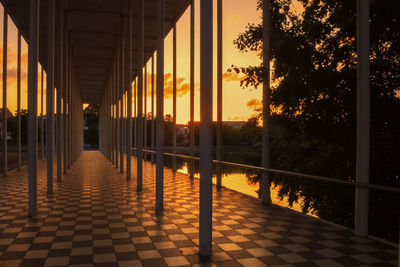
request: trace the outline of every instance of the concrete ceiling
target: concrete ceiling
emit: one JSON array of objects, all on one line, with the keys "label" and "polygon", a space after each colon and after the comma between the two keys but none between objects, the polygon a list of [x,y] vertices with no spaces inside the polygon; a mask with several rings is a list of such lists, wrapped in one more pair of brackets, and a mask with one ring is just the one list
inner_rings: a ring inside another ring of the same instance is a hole
[{"label": "concrete ceiling", "polygon": [[[128,19],[128,0],[56,0],[56,45],[55,64],[57,73],[60,66],[60,53],[58,48],[60,44],[58,37],[61,29],[58,10],[60,5],[64,5],[64,17],[67,21],[66,28],[68,32],[69,40],[68,45],[73,56],[72,63],[76,73],[78,87],[83,103],[101,103],[101,99],[108,80],[110,71],[118,50],[121,46],[122,32],[125,36],[125,48],[127,48],[127,37],[125,31]],[[144,41],[145,61],[149,60],[156,48],[156,0],[145,0]],[[7,9],[10,16],[25,39],[29,44],[29,0],[0,0]],[[47,28],[48,22],[48,0],[40,0],[39,60],[43,67],[47,70],[48,32]],[[165,31],[166,35],[190,4],[190,0],[165,0]],[[138,66],[137,65],[138,35],[137,12],[134,5],[133,16],[133,62],[132,66],[133,76],[137,75]],[[128,77],[129,73],[127,68],[129,59],[125,57],[124,71],[126,84],[125,88],[129,86]],[[55,80],[55,86],[59,87],[60,81],[56,75]],[[133,0],[135,6],[137,1]]]}]

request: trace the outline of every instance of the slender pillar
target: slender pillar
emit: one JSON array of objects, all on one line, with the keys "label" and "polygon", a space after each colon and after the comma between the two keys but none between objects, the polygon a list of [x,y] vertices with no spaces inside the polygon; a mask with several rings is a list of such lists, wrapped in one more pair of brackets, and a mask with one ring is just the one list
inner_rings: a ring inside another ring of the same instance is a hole
[{"label": "slender pillar", "polygon": [[117,60],[117,56],[116,56],[113,68],[113,88],[114,108],[114,141],[113,139],[114,145],[114,165],[117,166],[118,164],[118,142],[117,144],[118,138],[118,123],[117,118],[118,100],[116,92],[117,80],[117,68],[116,64]]},{"label": "slender pillar", "polygon": [[74,70],[72,66],[72,58],[73,53],[72,52],[72,47],[71,49],[71,82],[70,101],[71,108],[70,121],[70,130],[69,128],[70,134],[70,141],[69,145],[70,153],[69,155],[70,159],[70,164],[72,167],[74,160],[74,148],[73,146],[75,137],[73,134],[73,127],[75,120],[75,116],[74,118],[75,112],[75,108],[74,110],[75,104],[75,100],[74,96],[75,90],[75,75]]},{"label": "slender pillar", "polygon": [[[270,25],[271,21],[270,8],[270,0],[263,0],[263,64],[265,71],[265,78],[263,82],[263,117],[262,140],[262,167],[266,168],[270,168],[270,160],[269,137],[270,106]],[[268,172],[263,172],[260,184],[260,188],[261,198],[263,204],[271,204],[270,189],[270,181]]]},{"label": "slender pillar", "polygon": [[121,56],[120,65],[121,63],[120,70],[120,88],[119,86],[120,95],[121,99],[120,100],[121,109],[120,110],[120,173],[123,173],[124,167],[124,84],[124,51],[125,41],[124,30],[122,33],[121,45],[121,49],[120,54],[121,52]]},{"label": "slender pillar", "polygon": [[[155,133],[154,108],[154,53],[151,58],[151,63],[152,67],[151,72],[151,82],[152,86],[151,97],[151,150],[154,151],[155,147],[154,148],[155,140]],[[154,155],[155,154],[151,153],[151,162],[154,163]]]},{"label": "slender pillar", "polygon": [[64,87],[62,91],[63,95],[63,173],[66,174],[67,172],[67,148],[68,144],[67,135],[67,129],[68,129],[67,125],[68,121],[67,112],[68,99],[67,101],[68,93],[68,59],[68,45],[67,47],[68,42],[67,37],[68,37],[67,30],[67,18],[66,16],[63,22],[64,32],[63,32],[65,39],[65,43],[62,43],[63,59],[64,57],[62,72],[63,70],[63,85]]},{"label": "slender pillar", "polygon": [[128,28],[128,74],[127,101],[127,118],[126,125],[127,123],[126,132],[126,155],[127,161],[126,165],[127,173],[127,180],[131,180],[131,166],[132,144],[132,59],[133,39],[132,41],[133,35],[133,30],[132,26],[133,22],[133,4],[134,6],[133,0],[129,0],[129,5]]},{"label": "slender pillar", "polygon": [[21,116],[21,34],[19,30],[18,33],[18,41],[17,47],[18,45],[17,54],[17,134],[17,158],[18,170],[22,169],[21,168]]},{"label": "slender pillar", "polygon": [[72,49],[70,45],[69,46],[69,67],[68,65],[69,70],[69,74],[68,79],[69,79],[68,100],[68,168],[69,170],[72,164],[72,120],[73,122],[72,113],[72,100],[73,83],[72,62]]},{"label": "slender pillar", "polygon": [[138,41],[139,39],[138,48],[138,83],[138,107],[137,130],[137,191],[142,191],[142,175],[143,145],[143,69],[144,47],[144,0],[138,0]]},{"label": "slender pillar", "polygon": [[113,77],[112,81],[112,85],[113,103],[113,110],[114,114],[113,119],[113,129],[114,127],[113,136],[113,156],[114,154],[113,161],[113,165],[116,165],[116,161],[117,147],[116,141],[117,135],[116,137],[117,128],[117,124],[116,119],[117,115],[116,111],[117,109],[116,104],[117,106],[116,94],[115,90],[116,86],[116,56],[112,67],[113,68],[112,73]]},{"label": "slender pillar", "polygon": [[29,216],[36,216],[37,212],[37,137],[37,89],[38,59],[39,37],[39,0],[30,0],[29,33],[28,60],[28,130],[27,132],[28,140],[28,212]]},{"label": "slender pillar", "polygon": [[113,84],[114,104],[114,145],[115,152],[114,157],[114,164],[117,168],[118,164],[118,116],[119,116],[117,112],[118,108],[117,86],[118,81],[117,78],[117,65],[116,67],[117,61],[117,57],[116,57],[114,65],[114,80]]},{"label": "slender pillar", "polygon": [[112,92],[112,72],[111,70],[109,80],[108,97],[107,110],[108,121],[110,129],[109,136],[110,140],[109,145],[109,151],[110,155],[108,156],[110,157],[109,159],[112,164],[113,160],[113,141],[112,143],[113,137],[113,111]]},{"label": "slender pillar", "polygon": [[[147,149],[147,112],[147,61],[144,66],[144,149]],[[145,158],[147,161],[147,154],[145,154]]]},{"label": "slender pillar", "polygon": [[59,33],[59,65],[58,76],[59,86],[57,92],[57,113],[56,117],[57,121],[57,128],[56,132],[57,136],[56,138],[57,144],[56,142],[57,154],[57,181],[60,182],[62,178],[62,125],[63,123],[61,111],[62,93],[64,89],[63,86],[63,56],[62,58],[63,52],[63,44],[64,46],[63,39],[63,4],[62,0],[59,4],[59,26],[60,24],[58,35]]},{"label": "slender pillar", "polygon": [[[195,0],[191,0],[190,31],[190,127],[190,156],[193,157],[195,156],[194,146],[195,148],[195,137],[194,116],[194,105],[195,83],[194,81],[195,77],[194,65],[195,57]],[[189,168],[190,178],[193,178],[194,174],[194,159],[190,160]]]},{"label": "slender pillar", "polygon": [[156,23],[157,57],[157,76],[156,99],[156,145],[156,212],[161,213],[163,210],[163,181],[164,155],[163,157],[164,149],[164,27],[165,5],[165,0],[157,0],[157,19]]},{"label": "slender pillar", "polygon": [[[124,86],[124,90],[126,89],[125,93],[124,94],[124,126],[124,130],[123,134],[124,140],[123,138],[124,151],[125,155],[127,153],[126,149],[127,145],[126,141],[127,137],[126,132],[127,134],[127,91],[128,91],[126,86],[127,82],[125,79]],[[125,164],[124,162],[124,166],[126,166]],[[126,69],[125,70],[126,72]]]},{"label": "slender pillar", "polygon": [[200,23],[201,27],[200,36],[200,103],[201,107],[200,116],[200,201],[199,218],[200,216],[199,232],[199,254],[203,256],[210,256],[212,252],[212,199],[213,151],[213,132],[212,123],[213,119],[212,112],[213,106],[212,102],[213,98],[213,0],[202,0],[200,4]]},{"label": "slender pillar", "polygon": [[[218,0],[217,7],[217,130],[216,139],[217,137],[216,144],[216,157],[218,161],[222,161],[222,122],[223,106],[222,99],[223,95],[222,88],[223,84],[222,83],[223,61],[223,20],[222,22],[223,14],[223,4],[222,0]],[[217,189],[221,191],[222,185],[221,165],[217,163],[216,170],[216,179]]]},{"label": "slender pillar", "polygon": [[109,95],[110,101],[108,109],[109,110],[107,114],[109,115],[110,119],[110,130],[111,128],[110,137],[110,161],[113,165],[113,120],[113,108],[112,89],[112,69],[110,73],[109,84]]},{"label": "slender pillar", "polygon": [[71,167],[74,162],[74,148],[73,146],[75,139],[73,128],[73,127],[75,120],[75,116],[74,118],[75,112],[75,100],[74,96],[75,90],[75,74],[74,70],[72,66],[72,61],[73,57],[72,48],[71,49],[71,83],[70,100],[71,110],[69,126],[69,136],[70,140],[69,147],[69,157],[70,165]]},{"label": "slender pillar", "polygon": [[115,108],[115,102],[114,83],[114,76],[115,70],[114,65],[112,65],[111,76],[111,82],[110,86],[111,93],[110,91],[111,97],[111,114],[112,134],[111,143],[112,151],[111,160],[113,166],[115,163],[115,113],[116,115]]},{"label": "slender pillar", "polygon": [[[176,84],[176,58],[177,54],[176,47],[176,22],[173,27],[173,119],[172,140],[172,154],[176,154],[176,103],[176,98],[177,94],[176,89],[177,91]],[[176,156],[172,156],[172,168],[173,172],[176,172]]]},{"label": "slender pillar", "polygon": [[128,27],[128,68],[128,76],[127,99],[127,107],[126,130],[126,166],[127,180],[131,180],[131,166],[132,144],[132,59],[133,39],[132,41],[133,35],[133,30],[132,26],[133,22],[133,10],[134,0],[129,0],[129,4]]},{"label": "slender pillar", "polygon": [[[68,52],[68,63],[67,67],[68,69],[68,73],[67,80],[68,78],[67,98],[67,167],[69,170],[71,165],[70,156],[71,138],[70,134],[71,118],[71,93],[72,81],[71,76],[72,78],[71,69],[72,50],[69,45],[69,41],[68,43],[68,48],[67,46]],[[69,40],[69,35],[68,38]]]},{"label": "slender pillar", "polygon": [[3,175],[6,176],[8,169],[8,162],[7,131],[8,133],[7,126],[8,113],[7,104],[7,67],[8,59],[7,55],[8,39],[8,15],[7,10],[4,6],[3,21],[3,101],[2,124],[3,146]]},{"label": "slender pillar", "polygon": [[53,127],[54,105],[54,44],[55,22],[55,0],[48,0],[49,5],[48,12],[48,55],[47,74],[46,78],[47,83],[46,92],[46,135],[47,169],[47,193],[53,193]]},{"label": "slender pillar", "polygon": [[115,65],[116,71],[116,82],[115,86],[116,106],[116,150],[115,167],[118,168],[119,164],[119,157],[120,145],[119,141],[120,133],[120,110],[119,86],[119,58],[120,56],[119,51],[117,51],[116,66]]},{"label": "slender pillar", "polygon": [[[370,51],[369,1],[361,0],[357,0],[357,55],[358,59],[357,68],[357,148],[356,171],[356,180],[358,183],[369,184],[370,144],[370,64],[369,59]],[[361,236],[368,236],[369,192],[368,188],[357,185],[356,189],[355,222],[355,234]]]},{"label": "slender pillar", "polygon": [[[134,145],[135,149],[136,149],[137,149],[137,82],[135,77],[134,86],[134,120]],[[134,151],[134,155],[137,155],[137,151],[136,150]]]},{"label": "slender pillar", "polygon": [[110,106],[111,112],[111,153],[111,162],[114,166],[114,157],[115,153],[114,142],[114,130],[115,132],[114,125],[115,107],[114,104],[114,91],[113,93],[114,86],[113,88],[114,80],[113,82],[114,77],[114,73],[113,66],[110,75],[110,92],[111,108]]},{"label": "slender pillar", "polygon": [[40,135],[41,141],[40,140],[41,149],[41,160],[43,160],[45,156],[44,153],[45,153],[44,144],[44,104],[44,70],[42,65],[41,68],[41,107],[40,122],[41,126],[40,124],[41,137]]},{"label": "slender pillar", "polygon": [[74,126],[76,122],[76,73],[74,68],[72,68],[72,83],[71,102],[71,108],[72,106],[71,113],[71,160],[71,166],[75,161],[76,154],[75,149],[76,135],[73,133],[75,133],[73,125]]}]

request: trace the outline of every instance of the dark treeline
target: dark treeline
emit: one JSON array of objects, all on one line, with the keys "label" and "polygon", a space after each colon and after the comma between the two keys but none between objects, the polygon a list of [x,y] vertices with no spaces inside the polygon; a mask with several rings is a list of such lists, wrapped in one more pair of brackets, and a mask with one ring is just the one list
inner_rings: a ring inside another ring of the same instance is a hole
[{"label": "dark treeline", "polygon": [[[243,127],[239,128],[228,125],[223,124],[222,130],[223,134],[223,146],[244,146],[252,148],[257,148],[261,139],[261,128],[257,125],[258,123],[256,118],[251,118],[248,122],[243,125]],[[173,120],[171,115],[167,114],[164,118],[164,145],[168,147],[173,145],[172,144]],[[190,124],[184,126],[184,133],[177,131],[177,145],[186,147],[189,146],[189,132]],[[152,121],[149,115],[147,121],[147,147],[151,147],[151,129]],[[195,139],[195,146],[199,146],[200,140],[200,124],[196,121],[194,125]],[[215,146],[216,144],[216,129],[218,123],[214,122],[213,127],[213,140]],[[134,128],[135,118],[133,118],[133,126]],[[133,141],[135,137],[134,130],[133,133]]]},{"label": "dark treeline", "polygon": [[83,111],[83,115],[85,124],[84,133],[84,143],[85,145],[89,145],[93,148],[98,148],[99,142],[99,105],[93,105],[91,104],[86,107]]}]

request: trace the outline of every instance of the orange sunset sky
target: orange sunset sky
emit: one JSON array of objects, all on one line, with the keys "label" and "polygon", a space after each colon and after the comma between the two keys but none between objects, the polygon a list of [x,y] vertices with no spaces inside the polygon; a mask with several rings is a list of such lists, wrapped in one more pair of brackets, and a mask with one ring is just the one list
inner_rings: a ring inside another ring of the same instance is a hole
[{"label": "orange sunset sky", "polygon": [[[261,89],[244,89],[240,87],[239,77],[235,74],[227,73],[227,69],[232,65],[244,66],[251,65],[259,65],[260,61],[256,53],[252,52],[242,54],[233,46],[233,40],[243,31],[248,23],[259,23],[261,19],[261,12],[256,10],[256,0],[224,0],[223,5],[223,70],[224,74],[223,89],[223,120],[247,120],[254,112],[254,108],[260,104],[262,94]],[[183,15],[177,24],[177,123],[185,124],[189,119],[189,111],[190,43],[190,8]],[[17,52],[17,29],[9,17],[8,28],[8,78],[7,82],[8,102],[7,106],[14,113],[17,106],[16,86]],[[165,114],[172,114],[172,30],[165,39]],[[200,41],[199,12],[200,0],[196,0],[196,7],[196,42],[195,46],[196,56],[195,66],[196,70],[195,81],[196,85],[195,98],[195,120],[199,120],[199,56]],[[24,40],[22,46],[22,98],[21,107],[27,109],[27,88],[26,83],[27,61],[27,46]],[[214,1],[214,101],[214,119],[216,119],[216,22],[217,1]],[[3,8],[0,4],[0,35],[1,45],[0,57],[2,61],[3,47]],[[149,97],[151,88],[151,79],[148,79],[148,91]],[[40,113],[40,94],[38,98],[38,112]],[[148,100],[148,112],[150,111],[150,96]],[[148,67],[148,72],[152,71],[150,61]],[[0,98],[0,105],[2,105],[2,92]],[[0,64],[1,73],[3,71]],[[46,104],[44,100],[44,110]],[[40,74],[38,78],[40,83]],[[0,79],[2,80],[2,73]]]}]

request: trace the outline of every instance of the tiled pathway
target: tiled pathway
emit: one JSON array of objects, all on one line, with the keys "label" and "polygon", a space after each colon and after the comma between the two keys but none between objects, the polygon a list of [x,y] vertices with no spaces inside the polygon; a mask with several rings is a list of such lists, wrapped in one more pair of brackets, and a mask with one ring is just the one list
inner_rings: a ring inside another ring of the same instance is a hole
[{"label": "tiled pathway", "polygon": [[186,175],[173,173],[165,168],[165,212],[163,216],[156,216],[154,211],[155,197],[155,167],[148,163],[144,164],[144,190],[139,195],[136,191],[135,178],[130,182],[125,182],[125,174],[121,174],[98,152],[84,152],[60,183],[55,182],[55,193],[49,197],[46,193],[43,162],[39,164],[38,201],[38,217],[29,219],[27,215],[27,183],[26,168],[19,172],[12,170],[7,178],[0,177],[0,266],[74,266],[179,266],[183,265],[220,266],[353,266],[396,266],[398,249],[369,239],[356,238],[350,232],[275,206],[263,207],[258,200],[226,189],[218,192],[214,189],[213,252],[211,259],[197,256],[198,230],[198,180],[190,180]]}]

